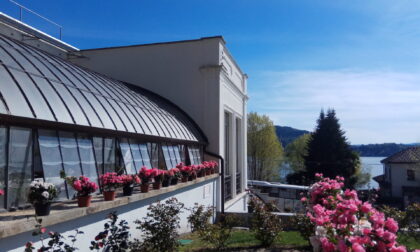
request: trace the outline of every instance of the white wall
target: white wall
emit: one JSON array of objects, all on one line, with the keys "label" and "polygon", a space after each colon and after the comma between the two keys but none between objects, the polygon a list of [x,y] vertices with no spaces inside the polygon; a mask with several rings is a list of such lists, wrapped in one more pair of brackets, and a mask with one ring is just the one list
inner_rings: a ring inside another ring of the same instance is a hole
[{"label": "white wall", "polygon": [[[94,238],[103,228],[107,214],[112,211],[117,211],[119,218],[128,221],[132,238],[137,238],[142,234],[135,227],[134,221],[140,219],[146,215],[148,205],[159,200],[163,201],[174,196],[187,207],[193,207],[196,202],[203,205],[216,207],[216,180],[211,181],[201,183],[195,185],[149,199],[137,202],[99,213],[91,215],[71,221],[55,225],[47,228],[48,231],[56,231],[61,233],[65,236],[74,234],[73,230],[77,228],[85,233],[79,236],[76,245],[80,251],[90,251],[89,248],[90,243]],[[36,239],[31,235],[32,231],[7,238],[0,239],[0,251],[23,252],[26,241],[33,241]],[[184,233],[190,231],[187,221],[188,211],[184,211],[181,215],[181,227],[180,232]],[[34,245],[39,248],[39,242]]]},{"label": "white wall", "polygon": [[[236,118],[241,118],[241,128],[240,162],[236,165],[236,145],[231,146],[232,161],[230,169],[233,173],[236,167],[240,167],[242,171],[242,189],[246,188],[247,168],[246,156],[247,112],[247,79],[227,49],[224,41],[220,36],[189,41],[101,49],[80,51],[86,57],[71,59],[74,63],[123,81],[148,89],[170,100],[190,115],[203,131],[208,138],[209,143],[207,150],[224,156],[224,112],[227,111],[232,114],[232,143],[236,142],[235,128]],[[233,184],[237,183],[234,178]],[[233,186],[233,196],[235,187]]]},{"label": "white wall", "polygon": [[[415,186],[420,187],[420,166],[415,164],[389,164],[391,171],[390,175],[391,179],[392,187],[392,196],[395,197],[401,197],[403,196],[402,187],[405,186]],[[407,172],[408,168],[415,171],[415,181],[408,181],[407,178]]]}]

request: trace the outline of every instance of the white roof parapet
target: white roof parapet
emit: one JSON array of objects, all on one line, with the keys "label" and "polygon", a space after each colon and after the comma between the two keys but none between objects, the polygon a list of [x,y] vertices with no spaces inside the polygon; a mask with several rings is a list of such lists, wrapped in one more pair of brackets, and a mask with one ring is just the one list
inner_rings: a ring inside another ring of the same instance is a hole
[{"label": "white roof parapet", "polygon": [[17,30],[18,30],[35,37],[48,43],[62,49],[62,50],[71,51],[79,51],[79,49],[51,36],[39,30],[20,21],[12,17],[11,17],[4,13],[0,12],[0,22],[12,27]]},{"label": "white roof parapet", "polygon": [[273,183],[265,181],[249,180],[248,181],[248,185],[255,186],[260,186],[278,188],[285,188],[292,189],[307,190],[310,188],[307,186],[294,185],[277,183]]}]

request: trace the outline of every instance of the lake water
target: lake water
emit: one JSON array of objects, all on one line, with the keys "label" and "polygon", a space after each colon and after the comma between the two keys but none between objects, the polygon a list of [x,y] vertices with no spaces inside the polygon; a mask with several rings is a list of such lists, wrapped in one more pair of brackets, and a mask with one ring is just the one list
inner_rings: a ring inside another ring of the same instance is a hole
[{"label": "lake water", "polygon": [[[371,174],[371,177],[370,182],[360,189],[374,188],[378,188],[379,186],[377,182],[373,180],[373,177],[383,174],[383,166],[380,162],[381,160],[385,158],[386,157],[360,157],[363,171]],[[280,170],[280,180],[282,183],[286,183],[285,179],[288,174],[292,172],[291,168],[287,164],[283,164],[282,168]]]},{"label": "lake water", "polygon": [[386,157],[361,157],[362,168],[364,172],[367,172],[371,174],[371,179],[369,183],[365,186],[364,185],[363,189],[370,188],[378,188],[379,186],[377,182],[373,180],[373,177],[384,174],[383,173],[383,166],[380,162],[381,160],[385,158]]}]

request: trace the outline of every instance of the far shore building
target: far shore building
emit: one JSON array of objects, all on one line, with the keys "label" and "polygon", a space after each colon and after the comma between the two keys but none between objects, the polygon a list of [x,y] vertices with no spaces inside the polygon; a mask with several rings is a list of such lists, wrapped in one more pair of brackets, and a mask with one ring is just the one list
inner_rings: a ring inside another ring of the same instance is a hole
[{"label": "far shore building", "polygon": [[[31,231],[35,225],[34,210],[28,207],[26,192],[31,180],[38,179],[53,183],[62,190],[50,215],[43,218],[43,224],[49,229],[68,234],[77,228],[86,233],[77,240],[81,247],[88,245],[96,233],[103,228],[104,219],[109,212],[115,211],[132,225],[131,232],[138,234],[132,222],[145,216],[149,205],[159,200],[175,197],[190,208],[196,203],[214,207],[217,212],[231,211],[242,212],[247,210],[246,188],[247,184],[246,140],[247,130],[247,77],[227,49],[225,40],[220,36],[172,42],[81,50],[0,12],[0,187],[6,194],[0,197],[0,251],[21,251],[26,241],[32,240]],[[60,171],[64,170],[69,175],[84,175],[97,182],[102,173],[123,169],[126,174],[137,173],[142,166],[169,169],[181,162],[188,164],[199,164],[207,159],[219,162],[219,173],[147,193],[137,193],[129,197],[117,197],[115,201],[103,201],[100,194],[96,195],[92,207],[78,209],[73,199],[74,192],[60,177]],[[181,215],[181,233],[189,230],[186,219],[188,211]]]},{"label": "far shore building", "polygon": [[404,208],[413,202],[420,202],[420,147],[411,147],[392,155],[382,160],[381,162],[384,168],[384,174],[373,178],[379,183],[381,196],[388,198],[399,203]]}]

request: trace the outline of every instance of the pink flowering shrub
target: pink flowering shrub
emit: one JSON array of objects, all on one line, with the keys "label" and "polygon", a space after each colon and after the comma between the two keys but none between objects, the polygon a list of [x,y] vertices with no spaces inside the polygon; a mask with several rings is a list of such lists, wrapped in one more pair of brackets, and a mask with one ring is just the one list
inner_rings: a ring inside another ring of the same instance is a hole
[{"label": "pink flowering shrub", "polygon": [[104,191],[115,191],[116,189],[117,188],[121,186],[123,182],[121,176],[114,172],[109,172],[100,176],[100,179],[102,187]]},{"label": "pink flowering shrub", "polygon": [[94,182],[90,181],[88,177],[82,176],[78,178],[73,176],[71,177],[67,177],[66,179],[67,183],[73,187],[77,192],[78,197],[79,196],[87,196],[94,192],[98,189],[98,185]]},{"label": "pink flowering shrub", "polygon": [[315,174],[319,181],[311,186],[308,193],[308,196],[301,199],[307,206],[307,215],[315,226],[315,243],[320,243],[322,250],[327,252],[332,251],[348,252],[349,251],[361,252],[368,251],[382,251],[403,252],[407,250],[404,246],[398,246],[396,239],[397,239],[398,223],[392,218],[385,218],[384,214],[373,207],[370,203],[359,200],[356,191],[347,189],[343,192],[344,182],[344,177],[335,177],[337,179],[323,178],[322,174]]},{"label": "pink flowering shrub", "polygon": [[3,195],[4,195],[4,190],[0,189],[0,196]]}]

